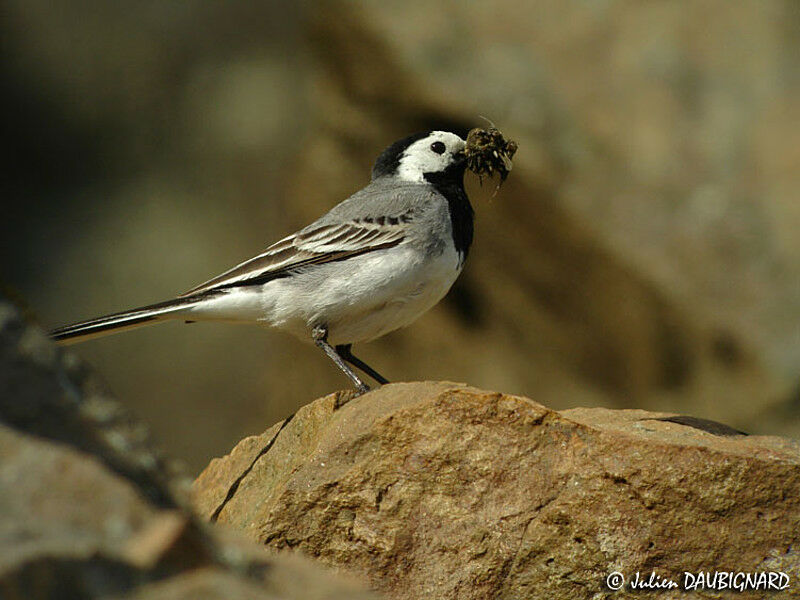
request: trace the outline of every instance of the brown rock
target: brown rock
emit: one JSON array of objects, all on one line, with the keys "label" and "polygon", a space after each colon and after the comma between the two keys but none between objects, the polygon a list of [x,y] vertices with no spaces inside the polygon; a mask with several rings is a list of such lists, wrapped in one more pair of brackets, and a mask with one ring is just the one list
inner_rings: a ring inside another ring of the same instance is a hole
[{"label": "brown rock", "polygon": [[225,458],[213,461],[193,485],[194,502],[204,519],[216,518],[273,549],[292,549],[368,578],[391,598],[589,598],[608,592],[604,580],[612,570],[631,575],[637,571],[678,579],[684,571],[724,569],[742,571],[774,569],[789,573],[794,582],[800,575],[800,558],[794,550],[800,542],[800,446],[782,438],[748,436],[712,422],[638,410],[578,409],[556,412],[528,399],[446,383],[390,384],[337,408],[337,394],[317,400],[263,435],[243,441]]},{"label": "brown rock", "polygon": [[114,400],[98,390],[87,370],[53,346],[41,331],[23,322],[10,304],[0,299],[0,597],[4,600],[33,600],[55,598],[134,598],[141,600],[193,598],[216,599],[328,599],[373,598],[362,585],[338,580],[307,561],[269,556],[262,547],[209,532],[183,505],[182,486],[174,470],[148,442],[147,430],[124,412]]}]

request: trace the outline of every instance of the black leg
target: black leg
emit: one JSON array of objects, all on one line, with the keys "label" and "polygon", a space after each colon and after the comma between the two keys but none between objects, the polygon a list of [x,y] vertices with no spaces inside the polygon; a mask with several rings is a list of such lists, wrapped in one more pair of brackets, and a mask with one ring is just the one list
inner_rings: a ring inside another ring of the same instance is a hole
[{"label": "black leg", "polygon": [[363,394],[370,389],[345,362],[337,352],[327,341],[327,329],[324,327],[316,327],[312,332],[312,336],[317,346],[323,349],[329,357],[351,380],[357,388],[359,394]]},{"label": "black leg", "polygon": [[383,385],[390,383],[388,380],[364,362],[353,355],[351,350],[352,344],[345,345],[340,345],[336,346],[336,350],[339,356],[374,379],[377,382]]}]

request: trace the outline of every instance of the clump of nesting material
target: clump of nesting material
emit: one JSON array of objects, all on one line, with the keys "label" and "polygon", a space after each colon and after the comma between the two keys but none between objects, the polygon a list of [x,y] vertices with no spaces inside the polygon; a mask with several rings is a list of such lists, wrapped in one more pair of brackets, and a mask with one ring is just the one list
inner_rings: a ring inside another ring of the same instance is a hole
[{"label": "clump of nesting material", "polygon": [[500,174],[500,184],[505,180],[512,168],[512,159],[519,146],[515,141],[505,140],[501,132],[493,126],[488,129],[475,128],[470,131],[467,137],[465,152],[468,168],[482,179],[483,176],[491,177],[496,173]]}]

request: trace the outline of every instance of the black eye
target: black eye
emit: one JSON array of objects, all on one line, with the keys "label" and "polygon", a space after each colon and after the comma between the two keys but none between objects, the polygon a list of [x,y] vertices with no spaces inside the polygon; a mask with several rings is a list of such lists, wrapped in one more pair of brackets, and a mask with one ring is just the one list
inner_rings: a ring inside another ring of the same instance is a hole
[{"label": "black eye", "polygon": [[437,142],[432,143],[430,147],[432,151],[438,154],[442,154],[445,152],[446,148],[445,144],[441,141],[437,141]]}]

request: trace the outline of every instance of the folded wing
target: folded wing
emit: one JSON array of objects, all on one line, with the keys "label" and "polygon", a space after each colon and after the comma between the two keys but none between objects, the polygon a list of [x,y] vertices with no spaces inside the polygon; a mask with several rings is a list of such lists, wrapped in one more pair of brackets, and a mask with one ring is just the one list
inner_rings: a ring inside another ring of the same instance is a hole
[{"label": "folded wing", "polygon": [[261,254],[184,293],[181,297],[233,287],[262,284],[273,279],[284,277],[297,268],[340,260],[396,245],[403,241],[408,220],[406,216],[394,217],[381,217],[357,219],[342,223],[313,225],[281,240],[269,247]]}]

